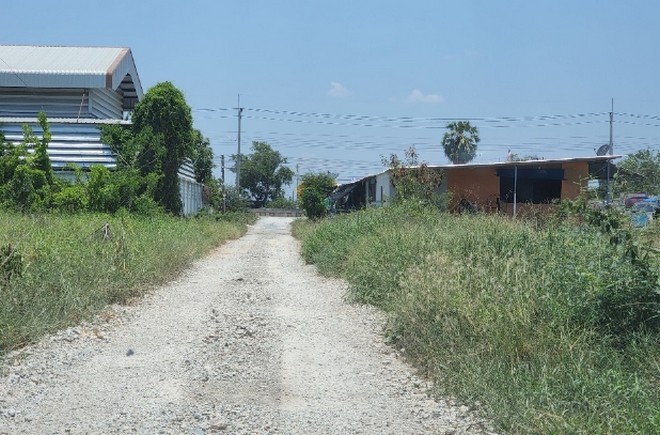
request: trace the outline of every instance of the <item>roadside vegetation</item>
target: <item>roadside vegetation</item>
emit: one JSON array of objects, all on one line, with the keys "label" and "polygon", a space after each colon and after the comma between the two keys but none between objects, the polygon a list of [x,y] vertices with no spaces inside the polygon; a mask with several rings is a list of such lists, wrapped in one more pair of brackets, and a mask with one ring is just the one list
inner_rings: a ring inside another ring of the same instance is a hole
[{"label": "roadside vegetation", "polygon": [[174,278],[194,260],[203,256],[226,240],[238,238],[245,232],[247,219],[255,219],[253,214],[241,213],[204,217],[185,220],[163,214],[150,217],[142,217],[126,214],[108,215],[94,214],[65,215],[47,214],[31,215],[12,212],[0,212],[0,355],[38,339],[45,334],[81,322],[111,303],[125,303]]},{"label": "roadside vegetation", "polygon": [[[213,156],[209,141],[193,128],[190,110],[181,92],[168,82],[155,85],[135,107],[132,125],[107,125],[102,130],[102,140],[112,147],[118,166],[112,170],[99,164],[85,169],[74,165],[59,173],[53,170],[47,150],[52,137],[45,113],[40,113],[38,132],[26,124],[23,129],[24,137],[22,143],[9,143],[0,135],[0,355],[38,339],[45,334],[80,322],[112,303],[124,303],[175,277],[194,260],[203,256],[226,240],[240,237],[257,217],[246,211],[247,202],[237,189],[226,188],[212,178]],[[206,206],[197,217],[184,219],[177,169],[186,161],[192,162],[196,181],[204,185]]]},{"label": "roadside vegetation", "polygon": [[439,394],[450,394],[468,403],[476,404],[505,433],[531,434],[566,433],[660,433],[660,260],[653,244],[658,243],[659,222],[640,231],[631,229],[625,218],[603,211],[589,209],[584,202],[569,203],[558,217],[536,221],[517,221],[496,216],[446,214],[418,201],[406,201],[321,221],[297,220],[293,231],[302,241],[303,256],[325,274],[345,278],[351,285],[350,295],[356,302],[373,304],[388,313],[387,335],[392,344],[402,351],[420,370],[434,380]]}]

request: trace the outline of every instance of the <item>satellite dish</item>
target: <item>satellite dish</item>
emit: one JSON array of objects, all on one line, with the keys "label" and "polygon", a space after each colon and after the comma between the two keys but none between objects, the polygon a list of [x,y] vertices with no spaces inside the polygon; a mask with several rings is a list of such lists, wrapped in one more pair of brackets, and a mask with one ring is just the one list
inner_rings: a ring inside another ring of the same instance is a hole
[{"label": "satellite dish", "polygon": [[612,148],[610,144],[606,144],[601,146],[600,146],[596,152],[597,157],[598,156],[611,155],[612,153]]}]

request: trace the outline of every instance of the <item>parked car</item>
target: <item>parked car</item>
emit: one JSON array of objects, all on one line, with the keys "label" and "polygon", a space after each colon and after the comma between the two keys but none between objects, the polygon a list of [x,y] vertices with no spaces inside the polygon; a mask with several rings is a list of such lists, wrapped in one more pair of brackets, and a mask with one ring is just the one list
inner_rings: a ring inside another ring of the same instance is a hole
[{"label": "parked car", "polygon": [[629,194],[625,195],[624,200],[624,205],[627,209],[631,207],[635,204],[639,202],[643,201],[649,198],[648,194],[642,193],[632,193],[634,194]]}]

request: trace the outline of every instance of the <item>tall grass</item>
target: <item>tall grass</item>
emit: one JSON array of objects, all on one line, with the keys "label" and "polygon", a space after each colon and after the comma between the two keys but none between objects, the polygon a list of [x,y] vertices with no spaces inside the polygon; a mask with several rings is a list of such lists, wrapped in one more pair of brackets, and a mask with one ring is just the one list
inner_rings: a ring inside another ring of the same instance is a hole
[{"label": "tall grass", "polygon": [[341,276],[350,281],[352,298],[381,307],[389,314],[388,336],[424,372],[436,380],[437,389],[470,402],[479,402],[501,430],[511,433],[660,433],[660,326],[657,321],[660,300],[657,263],[643,264],[627,257],[624,249],[611,244],[610,238],[583,226],[548,225],[538,229],[521,222],[485,216],[450,216],[408,206],[366,211],[316,224],[296,223],[296,232],[303,240],[303,255],[308,261],[317,263],[321,272]]},{"label": "tall grass", "polygon": [[235,219],[223,222],[210,218],[184,220],[165,216],[149,218],[129,216],[87,215],[58,216],[54,215],[28,215],[0,212],[0,247],[11,245],[14,257],[20,259],[20,274],[0,283],[0,354],[35,340],[44,334],[80,321],[108,304],[125,302],[174,277],[193,260],[202,256],[226,240],[240,237],[246,229],[245,221]]}]

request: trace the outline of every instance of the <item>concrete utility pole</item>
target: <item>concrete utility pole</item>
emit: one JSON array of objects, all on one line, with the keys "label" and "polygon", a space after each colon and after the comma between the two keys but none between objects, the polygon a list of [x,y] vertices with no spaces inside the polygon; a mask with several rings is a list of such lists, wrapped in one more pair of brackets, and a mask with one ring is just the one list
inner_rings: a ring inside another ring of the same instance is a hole
[{"label": "concrete utility pole", "polygon": [[[609,139],[608,154],[613,156],[613,97],[611,103],[611,110],[609,114],[610,120]],[[612,195],[610,175],[610,169],[611,159],[606,160],[607,170],[607,204],[611,204],[612,199]]]},{"label": "concrete utility pole", "polygon": [[220,156],[221,160],[221,177],[223,185],[225,184],[225,156],[223,155]]},{"label": "concrete utility pole", "polygon": [[294,191],[294,201],[300,198],[296,198],[299,182],[299,163],[297,163],[296,166],[296,187]]},{"label": "concrete utility pole", "polygon": [[241,154],[241,121],[243,108],[240,105],[240,93],[238,96],[238,108],[237,106],[238,114],[238,135],[237,139],[238,145],[236,165],[236,186],[240,193],[240,176]]}]

